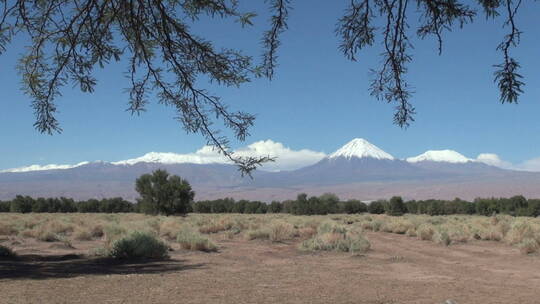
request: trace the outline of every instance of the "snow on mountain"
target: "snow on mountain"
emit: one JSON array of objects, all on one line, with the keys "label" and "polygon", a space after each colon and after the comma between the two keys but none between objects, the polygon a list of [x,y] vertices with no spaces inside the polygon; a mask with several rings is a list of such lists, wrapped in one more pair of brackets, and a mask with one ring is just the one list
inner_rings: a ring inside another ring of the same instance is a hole
[{"label": "snow on mountain", "polygon": [[226,159],[210,146],[205,146],[193,153],[184,154],[151,152],[140,157],[131,159],[114,162],[111,164],[118,165],[132,165],[143,162],[151,163],[172,164],[186,163],[201,164],[208,164],[219,163],[221,164],[228,163]]},{"label": "snow on mountain", "polygon": [[55,164],[43,165],[32,165],[23,167],[7,169],[5,170],[0,170],[0,173],[17,173],[35,171],[56,170],[70,169],[88,164],[90,163],[86,161],[73,165],[59,165]]},{"label": "snow on mountain", "polygon": [[458,163],[466,163],[473,160],[468,158],[461,154],[455,151],[451,150],[429,150],[424,153],[414,157],[410,157],[406,159],[407,162],[414,163],[425,161],[439,162]]},{"label": "snow on mountain", "polygon": [[359,158],[364,158],[383,159],[394,160],[394,157],[374,145],[370,143],[366,140],[361,138],[355,138],[333,153],[328,157],[331,159],[343,157],[349,159],[354,157]]}]

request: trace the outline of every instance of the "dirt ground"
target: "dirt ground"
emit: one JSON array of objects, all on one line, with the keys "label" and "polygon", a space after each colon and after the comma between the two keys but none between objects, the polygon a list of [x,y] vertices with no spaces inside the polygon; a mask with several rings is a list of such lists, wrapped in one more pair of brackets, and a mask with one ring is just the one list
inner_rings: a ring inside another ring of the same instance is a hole
[{"label": "dirt ground", "polygon": [[523,255],[516,249],[500,243],[480,241],[446,247],[400,235],[377,232],[367,234],[373,248],[366,255],[354,257],[343,253],[326,252],[313,254],[297,251],[297,242],[273,243],[266,241],[224,240],[218,242],[220,249],[217,253],[190,252],[177,249],[171,252],[171,260],[146,263],[123,263],[81,256],[93,246],[92,242],[73,243],[75,248],[63,248],[61,244],[37,243],[15,244],[14,248],[22,257],[17,261],[0,261],[0,303],[374,303],[444,303],[448,298],[458,303],[540,303],[540,257]]}]

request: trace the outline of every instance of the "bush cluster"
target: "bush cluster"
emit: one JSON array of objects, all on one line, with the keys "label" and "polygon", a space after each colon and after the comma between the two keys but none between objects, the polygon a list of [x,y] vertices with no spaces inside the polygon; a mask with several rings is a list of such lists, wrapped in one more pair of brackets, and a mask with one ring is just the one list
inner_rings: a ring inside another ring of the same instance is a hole
[{"label": "bush cluster", "polygon": [[113,242],[109,254],[110,256],[117,259],[162,259],[168,257],[168,246],[157,238],[151,234],[135,231],[129,235]]}]

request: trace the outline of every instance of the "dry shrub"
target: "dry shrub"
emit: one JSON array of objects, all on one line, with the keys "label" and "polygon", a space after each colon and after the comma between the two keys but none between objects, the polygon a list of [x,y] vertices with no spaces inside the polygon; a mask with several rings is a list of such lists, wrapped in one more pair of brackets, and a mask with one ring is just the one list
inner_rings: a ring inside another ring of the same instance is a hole
[{"label": "dry shrub", "polygon": [[310,227],[302,227],[304,228],[299,228],[298,231],[299,236],[304,239],[313,237],[317,232],[318,231],[314,228]]},{"label": "dry shrub", "polygon": [[297,234],[296,230],[293,225],[284,221],[280,220],[275,220],[277,221],[272,222],[270,226],[270,228],[269,239],[274,242],[278,242],[291,239],[295,237]]},{"label": "dry shrub", "polygon": [[262,229],[250,230],[246,231],[245,233],[245,237],[247,240],[262,239],[269,239],[270,237],[270,231],[267,229],[266,229],[260,228]]},{"label": "dry shrub", "polygon": [[360,224],[360,225],[362,229],[369,230],[373,230],[372,223],[372,221],[365,221]]},{"label": "dry shrub", "polygon": [[75,240],[84,241],[88,241],[92,240],[92,235],[90,230],[83,228],[76,228],[72,235]]},{"label": "dry shrub", "polygon": [[104,236],[104,230],[103,225],[99,224],[95,225],[93,225],[90,229],[90,233],[93,238],[100,238]]},{"label": "dry shrub", "polygon": [[0,235],[13,235],[17,234],[18,230],[16,228],[14,224],[10,223],[4,223],[0,222]]},{"label": "dry shrub", "polygon": [[481,236],[482,240],[501,241],[503,239],[503,235],[501,231],[495,226],[496,227],[490,227],[483,231],[483,233],[481,233]]},{"label": "dry shrub", "polygon": [[36,238],[37,240],[47,242],[52,242],[59,241],[61,240],[58,234],[56,234],[51,231],[43,230],[41,230],[37,232]]},{"label": "dry shrub", "polygon": [[20,232],[19,235],[25,238],[36,238],[37,235],[39,231],[34,229],[27,229]]},{"label": "dry shrub", "polygon": [[423,224],[417,229],[417,233],[418,237],[422,240],[432,240],[434,233],[435,232],[432,226],[428,224]]},{"label": "dry shrub", "polygon": [[432,239],[434,242],[445,246],[449,246],[451,244],[451,240],[446,230],[442,229],[440,229],[434,232]]},{"label": "dry shrub", "polygon": [[74,231],[74,227],[73,225],[64,223],[57,220],[51,220],[53,221],[48,221],[43,225],[40,228],[41,230],[57,234],[65,234],[70,233]]},{"label": "dry shrub", "polygon": [[347,231],[344,227],[331,222],[323,222],[319,227],[317,235],[307,240],[303,241],[300,245],[300,250],[313,251],[332,251],[349,252],[352,254],[360,254],[369,250],[371,245],[367,239],[363,236],[362,231],[358,230],[353,230]]},{"label": "dry shrub", "polygon": [[178,231],[181,229],[182,225],[180,221],[172,219],[167,219],[160,224],[159,229],[159,235],[169,240],[175,240],[177,237]]},{"label": "dry shrub", "polygon": [[471,238],[470,233],[467,228],[463,225],[453,225],[448,227],[448,233],[449,237],[452,242],[466,242]]},{"label": "dry shrub", "polygon": [[199,232],[202,233],[208,234],[213,233],[217,233],[222,231],[226,231],[232,228],[234,223],[233,223],[229,217],[223,217],[213,220],[211,220],[209,224],[203,225],[203,226],[199,228]]},{"label": "dry shrub", "polygon": [[406,231],[406,235],[410,237],[416,237],[417,235],[416,229],[412,227],[410,228]]},{"label": "dry shrub", "polygon": [[535,232],[532,225],[528,221],[522,220],[518,220],[512,224],[510,229],[506,236],[506,241],[513,245],[521,243],[525,239],[535,239]]},{"label": "dry shrub", "polygon": [[372,230],[376,232],[376,231],[380,231],[381,227],[383,224],[383,222],[381,220],[377,219],[373,221],[372,220],[371,228],[372,226]]},{"label": "dry shrub", "polygon": [[122,227],[117,224],[110,224],[104,228],[104,232],[105,240],[107,246],[111,244],[116,240],[121,238],[126,235],[127,232],[125,228]]},{"label": "dry shrub", "polygon": [[393,233],[400,234],[404,234],[411,228],[413,228],[413,224],[405,220],[397,220],[393,222],[391,226],[391,232]]},{"label": "dry shrub", "polygon": [[529,238],[525,238],[517,245],[520,250],[521,253],[525,254],[529,254],[537,252],[540,246],[540,245],[535,239]]},{"label": "dry shrub", "polygon": [[201,251],[208,252],[217,251],[217,247],[208,237],[204,236],[190,227],[184,226],[180,231],[177,236],[177,241],[183,249],[195,251]]}]

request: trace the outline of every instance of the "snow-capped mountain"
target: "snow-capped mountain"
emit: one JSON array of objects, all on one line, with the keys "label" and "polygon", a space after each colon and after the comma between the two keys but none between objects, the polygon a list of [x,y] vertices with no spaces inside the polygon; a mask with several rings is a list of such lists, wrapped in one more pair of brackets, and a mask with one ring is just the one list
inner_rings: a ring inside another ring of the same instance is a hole
[{"label": "snow-capped mountain", "polygon": [[449,150],[430,151],[404,160],[396,158],[364,139],[356,138],[330,154],[306,150],[297,151],[291,158],[291,150],[270,141],[263,142],[265,150],[247,149],[241,151],[245,157],[254,151],[260,155],[265,155],[277,150],[289,153],[289,161],[310,160],[306,165],[285,171],[271,172],[260,170],[254,171],[254,179],[242,178],[236,167],[225,160],[208,146],[193,153],[183,154],[150,152],[140,157],[114,162],[85,162],[73,165],[62,165],[32,166],[0,171],[0,199],[9,199],[19,194],[46,197],[63,196],[81,199],[121,196],[132,201],[138,196],[133,187],[135,179],[141,175],[160,168],[189,180],[196,192],[198,199],[229,197],[265,200],[294,198],[300,192],[318,193],[333,192],[346,198],[374,199],[396,195],[403,195],[409,198],[473,198],[479,196],[507,196],[517,194],[540,197],[540,173],[522,172],[501,169],[467,157],[455,151]]},{"label": "snow-capped mountain", "polygon": [[410,157],[405,160],[411,163],[416,163],[426,161],[437,162],[460,163],[466,163],[474,160],[472,160],[457,152],[452,150],[429,150],[424,153],[414,157]]},{"label": "snow-capped mountain", "polygon": [[131,159],[114,162],[111,164],[118,165],[133,165],[139,163],[150,163],[173,164],[189,163],[196,164],[223,164],[228,163],[227,159],[217,152],[210,146],[204,146],[195,153],[185,154],[154,152],[148,153],[140,157]]},{"label": "snow-capped mountain", "polygon": [[56,164],[40,165],[33,165],[15,168],[3,170],[0,170],[0,173],[16,173],[29,172],[38,171],[59,170],[70,169],[89,164],[90,162],[86,161],[73,165],[60,165]]},{"label": "snow-capped mountain", "polygon": [[374,145],[362,138],[355,138],[327,157],[330,159],[341,158],[346,158],[348,159],[356,157],[357,158],[366,158],[381,159],[394,160],[393,156]]}]

